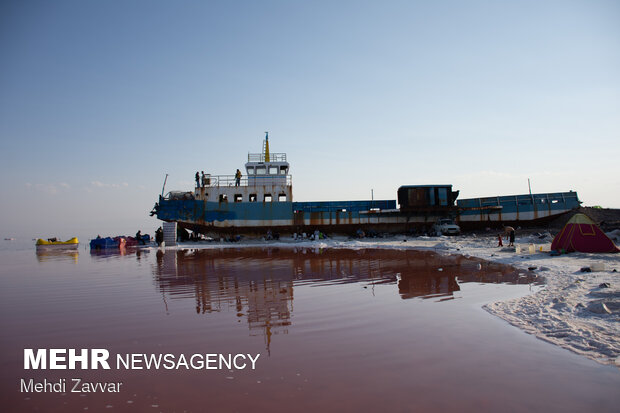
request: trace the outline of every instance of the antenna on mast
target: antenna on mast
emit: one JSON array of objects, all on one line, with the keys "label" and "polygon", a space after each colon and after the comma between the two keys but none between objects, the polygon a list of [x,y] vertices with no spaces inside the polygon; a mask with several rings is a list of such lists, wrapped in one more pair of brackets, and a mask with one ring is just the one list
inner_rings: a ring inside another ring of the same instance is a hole
[{"label": "antenna on mast", "polygon": [[161,196],[163,197],[164,195],[165,186],[167,181],[168,176],[167,172],[165,178],[165,179],[163,184]]}]

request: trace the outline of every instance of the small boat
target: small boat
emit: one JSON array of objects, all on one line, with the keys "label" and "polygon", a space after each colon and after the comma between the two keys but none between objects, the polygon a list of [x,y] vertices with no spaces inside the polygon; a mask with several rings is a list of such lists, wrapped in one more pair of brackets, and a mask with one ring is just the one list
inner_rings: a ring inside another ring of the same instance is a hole
[{"label": "small boat", "polygon": [[99,237],[90,241],[90,249],[115,249],[129,247],[136,247],[144,245],[145,246],[150,244],[150,236],[147,234],[141,236],[141,242],[135,238],[130,236],[117,236],[113,238],[111,237]]},{"label": "small boat", "polygon": [[90,241],[90,248],[93,249],[102,249],[119,248],[119,246],[120,242],[110,237],[104,237],[106,238],[99,237]]},{"label": "small boat", "polygon": [[47,240],[37,239],[36,244],[37,249],[43,248],[48,249],[77,249],[79,245],[78,238],[74,237],[66,241],[61,241],[55,238],[51,238]]}]

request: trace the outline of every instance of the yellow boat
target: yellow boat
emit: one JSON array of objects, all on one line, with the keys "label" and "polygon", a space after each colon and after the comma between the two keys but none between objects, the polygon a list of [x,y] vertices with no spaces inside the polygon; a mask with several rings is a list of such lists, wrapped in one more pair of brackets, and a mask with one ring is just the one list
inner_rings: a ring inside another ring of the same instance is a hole
[{"label": "yellow boat", "polygon": [[79,245],[78,238],[74,237],[66,241],[59,241],[51,239],[49,240],[38,239],[36,242],[36,248],[48,248],[71,249],[77,249]]}]

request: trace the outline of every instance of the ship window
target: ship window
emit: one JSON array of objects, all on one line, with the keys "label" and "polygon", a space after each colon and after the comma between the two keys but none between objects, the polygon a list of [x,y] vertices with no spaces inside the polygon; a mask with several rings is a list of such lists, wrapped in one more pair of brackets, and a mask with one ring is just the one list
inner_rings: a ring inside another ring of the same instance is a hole
[{"label": "ship window", "polygon": [[278,167],[276,166],[270,166],[269,169],[269,175],[277,175],[278,173]]},{"label": "ship window", "polygon": [[227,202],[227,195],[225,194],[220,194],[219,199],[220,202]]},{"label": "ship window", "polygon": [[448,205],[448,195],[447,188],[438,188],[437,194],[438,196],[439,205],[446,206]]},{"label": "ship window", "polygon": [[283,194],[279,194],[278,198],[278,202],[286,202],[287,200],[286,194],[282,193]]},{"label": "ship window", "polygon": [[247,174],[250,175],[254,175],[254,168],[253,166],[249,166],[245,169],[247,169]]},{"label": "ship window", "polygon": [[265,175],[266,173],[266,167],[264,166],[257,166],[256,169],[256,174],[259,175]]},{"label": "ship window", "polygon": [[280,174],[285,175],[287,174],[287,167],[285,166],[280,166]]},{"label": "ship window", "polygon": [[272,198],[271,194],[265,194],[264,197],[264,202],[272,202]]},{"label": "ship window", "polygon": [[257,200],[257,195],[255,194],[250,194],[249,197],[249,202],[256,202]]},{"label": "ship window", "polygon": [[242,194],[235,194],[234,197],[234,202],[242,202],[243,199]]}]

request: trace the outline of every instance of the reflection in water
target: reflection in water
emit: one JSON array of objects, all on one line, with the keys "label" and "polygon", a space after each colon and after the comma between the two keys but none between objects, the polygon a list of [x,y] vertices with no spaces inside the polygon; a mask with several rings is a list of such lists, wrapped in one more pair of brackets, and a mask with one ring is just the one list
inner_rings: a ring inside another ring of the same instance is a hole
[{"label": "reflection in water", "polygon": [[291,323],[294,286],[308,285],[317,286],[349,283],[394,284],[398,286],[398,292],[403,299],[441,297],[448,299],[453,298],[453,292],[460,290],[459,283],[469,282],[527,284],[540,281],[533,273],[520,273],[512,267],[461,256],[444,256],[428,251],[367,249],[363,250],[292,248],[241,248],[237,249],[202,249],[194,250],[158,251],[154,274],[165,303],[170,299],[195,299],[197,313],[235,311],[238,317],[247,319],[251,335],[264,335],[268,351],[272,334],[286,334]]},{"label": "reflection in water", "polygon": [[78,262],[78,257],[79,255],[78,250],[58,249],[47,249],[37,248],[36,251],[37,260],[40,262],[53,261],[68,261],[76,263]]},{"label": "reflection in water", "polygon": [[142,257],[142,256],[149,253],[149,249],[132,247],[123,247],[121,248],[93,249],[90,249],[90,254],[92,258],[97,259],[104,259],[112,257],[127,256],[134,255],[134,253],[139,261]]},{"label": "reflection in water", "polygon": [[[406,250],[262,249],[241,249],[182,251],[135,250],[128,255],[80,250],[79,262],[37,262],[48,259],[74,260],[74,254],[33,254],[30,243],[21,251],[0,251],[0,289],[3,314],[0,365],[0,386],[3,390],[2,411],[90,411],[279,411],[501,411],[512,405],[515,410],[550,411],[617,411],[620,376],[610,366],[601,366],[527,335],[479,309],[481,301],[524,295],[528,288],[484,283],[536,281],[531,275],[473,259]],[[261,353],[256,370],[100,370],[23,370],[23,348],[106,348],[117,354]],[[121,393],[95,392],[81,394],[46,392],[25,394],[19,390],[21,378],[52,382],[65,377],[70,387],[73,374],[91,383],[124,381]]]},{"label": "reflection in water", "polygon": [[[459,283],[477,282],[482,283],[496,283],[521,284],[542,283],[542,279],[532,272],[520,272],[513,267],[469,257],[457,255],[443,256],[433,253],[422,254],[418,253],[413,258],[407,257],[405,261],[407,270],[401,274],[398,284],[399,291],[403,299],[417,297],[425,298],[440,297],[453,298],[453,291],[460,291]],[[398,265],[397,261],[393,261],[394,266]]]}]

